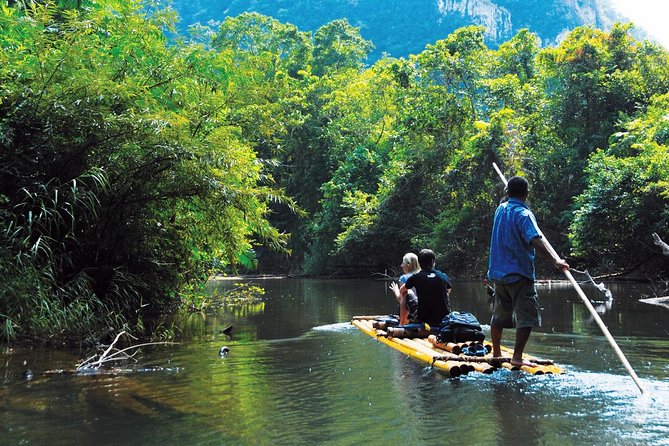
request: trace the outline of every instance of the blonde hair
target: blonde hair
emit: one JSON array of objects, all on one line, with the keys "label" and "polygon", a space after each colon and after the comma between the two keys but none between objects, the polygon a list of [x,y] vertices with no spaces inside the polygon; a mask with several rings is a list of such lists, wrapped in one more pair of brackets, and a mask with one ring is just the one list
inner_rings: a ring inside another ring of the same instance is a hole
[{"label": "blonde hair", "polygon": [[412,253],[408,253],[403,256],[402,263],[408,266],[410,270],[409,269],[409,273],[416,273],[420,271],[421,269],[419,265],[418,258],[416,254]]}]

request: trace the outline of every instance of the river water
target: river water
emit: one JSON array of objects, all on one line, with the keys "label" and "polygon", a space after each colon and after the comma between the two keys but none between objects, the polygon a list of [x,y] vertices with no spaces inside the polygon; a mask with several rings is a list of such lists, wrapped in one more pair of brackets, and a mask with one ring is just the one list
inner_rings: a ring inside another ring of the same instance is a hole
[{"label": "river water", "polygon": [[[383,281],[357,281],[268,279],[252,281],[266,290],[262,304],[220,311],[214,315],[193,314],[178,321],[178,345],[144,348],[134,364],[119,364],[113,372],[87,375],[45,373],[54,370],[71,370],[88,353],[67,351],[3,347],[0,356],[0,444],[99,445],[255,445],[460,444],[471,445],[669,445],[669,309],[638,302],[649,291],[640,286],[609,284],[614,301],[596,305],[607,326],[649,392],[643,397],[575,292],[561,283],[546,284],[539,289],[545,325],[533,334],[525,351],[557,362],[568,371],[564,375],[532,376],[503,369],[489,375],[473,373],[452,380],[363,334],[349,323],[352,316],[395,312],[394,298]],[[486,323],[491,315],[484,287],[479,283],[455,283],[451,298],[453,309],[471,311]],[[235,286],[233,281],[212,281],[210,291]],[[514,333],[507,329],[503,343],[512,347]],[[231,349],[227,357],[218,356],[223,344]],[[230,337],[220,331],[233,324]],[[28,368],[34,373],[29,380],[23,374]]]}]

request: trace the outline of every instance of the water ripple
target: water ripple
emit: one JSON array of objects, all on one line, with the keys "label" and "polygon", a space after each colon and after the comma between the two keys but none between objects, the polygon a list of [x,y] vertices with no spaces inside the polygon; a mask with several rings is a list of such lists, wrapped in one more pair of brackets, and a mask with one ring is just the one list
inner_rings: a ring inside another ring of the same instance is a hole
[{"label": "water ripple", "polygon": [[335,332],[341,332],[354,331],[358,329],[349,322],[340,323],[330,324],[313,327],[312,330],[316,331]]}]

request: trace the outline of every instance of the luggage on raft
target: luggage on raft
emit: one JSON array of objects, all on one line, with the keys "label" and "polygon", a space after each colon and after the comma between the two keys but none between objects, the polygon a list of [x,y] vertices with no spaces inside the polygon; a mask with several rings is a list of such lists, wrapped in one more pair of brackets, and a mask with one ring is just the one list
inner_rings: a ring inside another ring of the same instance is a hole
[{"label": "luggage on raft", "polygon": [[463,312],[453,311],[444,317],[439,327],[431,327],[427,324],[421,323],[413,323],[400,325],[399,318],[393,315],[375,317],[372,324],[375,329],[384,330],[389,336],[406,338],[410,337],[426,338],[432,334],[436,335],[440,342],[446,343],[451,342],[456,343],[460,342],[475,341],[482,342],[485,338],[480,323],[474,315],[468,312]]},{"label": "luggage on raft", "polygon": [[482,342],[485,338],[481,325],[475,316],[468,312],[461,312],[453,311],[444,317],[440,326],[438,337],[439,341],[443,343],[453,342],[454,343],[472,341]]}]

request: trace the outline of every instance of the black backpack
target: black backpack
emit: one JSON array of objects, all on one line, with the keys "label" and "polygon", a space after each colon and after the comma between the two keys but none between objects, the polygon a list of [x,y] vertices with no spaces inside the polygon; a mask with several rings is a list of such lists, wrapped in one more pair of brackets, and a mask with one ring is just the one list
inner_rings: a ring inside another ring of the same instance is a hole
[{"label": "black backpack", "polygon": [[451,342],[456,343],[474,341],[482,342],[485,338],[480,323],[474,315],[468,312],[461,312],[453,311],[446,315],[443,319],[439,329],[438,340],[442,343],[446,343]]}]

